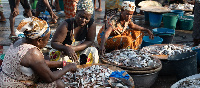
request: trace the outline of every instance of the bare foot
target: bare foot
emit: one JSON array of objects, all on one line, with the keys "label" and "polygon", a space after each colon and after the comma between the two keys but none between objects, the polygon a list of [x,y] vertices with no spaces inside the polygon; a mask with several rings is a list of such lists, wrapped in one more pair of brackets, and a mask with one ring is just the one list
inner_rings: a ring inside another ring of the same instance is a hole
[{"label": "bare foot", "polygon": [[99,8],[95,10],[101,12],[102,10],[103,9]]},{"label": "bare foot", "polygon": [[6,20],[6,18],[2,18],[1,17],[0,22],[5,22]]}]

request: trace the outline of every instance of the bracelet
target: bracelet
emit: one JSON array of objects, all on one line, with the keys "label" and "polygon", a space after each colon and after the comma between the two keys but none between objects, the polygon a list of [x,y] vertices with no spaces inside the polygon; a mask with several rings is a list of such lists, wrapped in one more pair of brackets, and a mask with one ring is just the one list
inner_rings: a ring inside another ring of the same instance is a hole
[{"label": "bracelet", "polygon": [[63,67],[66,66],[66,61],[63,61]]}]

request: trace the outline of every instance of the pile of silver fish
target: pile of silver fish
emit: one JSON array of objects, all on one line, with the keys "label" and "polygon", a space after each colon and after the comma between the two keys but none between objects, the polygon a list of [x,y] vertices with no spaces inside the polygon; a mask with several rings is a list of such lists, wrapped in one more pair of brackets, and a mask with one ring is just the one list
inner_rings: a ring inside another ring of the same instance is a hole
[{"label": "pile of silver fish", "polygon": [[190,4],[170,4],[169,8],[171,9],[175,9],[188,10],[193,10],[194,5]]},{"label": "pile of silver fish", "polygon": [[183,45],[184,46],[176,46],[172,44],[167,44],[169,45],[159,46],[151,46],[143,47],[140,51],[139,53],[143,55],[168,55],[170,58],[170,56],[180,54],[186,52],[191,52],[191,50],[192,52],[191,47]]},{"label": "pile of silver fish", "polygon": [[137,51],[130,49],[122,49],[120,50],[115,50],[109,53],[107,53],[104,55],[104,59],[106,59],[106,60],[115,64],[119,66],[137,67],[141,68],[148,67],[154,67],[160,65],[155,59],[148,55],[138,55],[138,51]]},{"label": "pile of silver fish", "polygon": [[200,88],[200,78],[197,78],[193,79],[187,79],[184,81],[179,83],[177,87],[178,88]]},{"label": "pile of silver fish", "polygon": [[65,87],[66,88],[72,88],[70,87],[77,88],[86,88],[90,87],[95,88],[102,86],[106,85],[105,84],[105,82],[108,78],[109,79],[110,74],[114,71],[110,70],[107,66],[96,65],[93,65],[93,66],[85,68],[80,69],[75,73],[67,72],[62,78],[63,83],[64,81]]}]

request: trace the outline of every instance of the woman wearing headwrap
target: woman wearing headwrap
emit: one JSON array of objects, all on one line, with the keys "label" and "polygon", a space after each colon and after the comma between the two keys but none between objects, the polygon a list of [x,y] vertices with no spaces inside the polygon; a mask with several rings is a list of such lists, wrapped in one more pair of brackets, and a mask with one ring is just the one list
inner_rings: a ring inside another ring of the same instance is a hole
[{"label": "woman wearing headwrap", "polygon": [[[77,7],[76,15],[75,18],[71,18],[67,19],[62,23],[59,26],[56,31],[51,42],[51,46],[55,49],[60,51],[63,53],[59,53],[55,56],[53,55],[52,57],[59,57],[57,58],[52,58],[50,59],[57,60],[61,59],[59,60],[71,61],[71,60],[75,62],[76,61],[80,62],[80,64],[87,64],[98,63],[98,59],[99,59],[97,50],[95,47],[91,47],[94,41],[96,33],[96,25],[93,18],[90,17],[92,16],[94,9],[94,7],[91,7],[92,3],[92,1],[86,0],[84,2],[84,0],[80,2],[78,2]],[[60,54],[62,57],[63,55],[67,57],[61,58],[60,59]],[[54,54],[57,51],[53,51]],[[78,61],[79,57],[81,57],[80,60],[79,59]],[[50,55],[52,55],[51,53]],[[85,63],[82,63],[83,62]]]},{"label": "woman wearing headwrap", "polygon": [[[61,62],[57,61],[46,61],[40,49],[44,47],[47,43],[49,39],[50,33],[50,29],[47,24],[45,20],[41,20],[35,17],[31,17],[33,18],[27,18],[23,20],[22,20],[17,29],[19,31],[24,33],[25,37],[18,40],[12,45],[10,46],[5,55],[2,65],[2,70],[0,73],[0,88],[25,88],[29,87],[38,88],[54,88],[58,87],[60,88],[64,88],[64,84],[60,79],[62,75],[69,71],[76,71],[77,69],[75,64],[71,63]],[[52,72],[49,68],[56,68],[59,67],[59,68],[64,67],[60,70]]]},{"label": "woman wearing headwrap", "polygon": [[[118,49],[138,49],[140,44],[141,44],[143,35],[144,34],[140,31],[146,31],[150,36],[150,38],[153,38],[153,34],[150,30],[139,26],[133,23],[131,19],[135,10],[135,6],[134,2],[126,1],[125,0],[122,4],[122,8],[121,11],[120,16],[112,16],[108,19],[108,23],[106,24],[107,28],[103,33],[104,27],[101,29],[100,30],[97,38],[99,45],[100,43],[100,55],[102,55],[105,51],[106,48],[109,52],[110,51]],[[130,28],[128,31],[127,28]]]}]

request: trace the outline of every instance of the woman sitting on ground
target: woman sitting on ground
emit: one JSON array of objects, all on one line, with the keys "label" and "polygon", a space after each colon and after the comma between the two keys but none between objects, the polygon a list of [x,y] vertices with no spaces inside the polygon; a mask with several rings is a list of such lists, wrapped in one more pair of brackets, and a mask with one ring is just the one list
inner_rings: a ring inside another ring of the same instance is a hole
[{"label": "woman sitting on ground", "polygon": [[[126,1],[125,0],[122,4],[121,9],[122,7],[120,15],[112,16],[108,19],[108,23],[106,25],[107,28],[104,32],[104,28],[105,26],[100,29],[98,36],[98,42],[100,45],[100,47],[99,52],[101,56],[104,52],[105,54],[105,49],[109,50],[108,51],[108,52],[113,50],[122,49],[138,49],[140,44],[141,44],[143,36],[143,33],[140,31],[146,31],[150,36],[150,38],[153,38],[153,34],[150,30],[139,26],[133,23],[131,19],[135,10],[135,6],[134,2]],[[130,30],[126,30],[129,26]]]},{"label": "woman sitting on ground", "polygon": [[[77,6],[77,10],[75,18],[71,18],[67,19],[60,25],[59,26],[56,31],[51,42],[51,46],[55,49],[63,52],[61,56],[59,53],[57,57],[63,56],[64,57],[60,59],[61,60],[79,62],[83,64],[87,64],[98,63],[99,56],[98,55],[98,51],[95,47],[91,47],[94,41],[96,33],[96,26],[93,18],[91,18],[92,14],[93,14],[94,8],[90,6],[93,4],[91,1],[87,0],[79,2],[78,2]],[[55,60],[59,60],[59,59],[60,58],[52,58]],[[80,60],[77,59],[81,56]],[[56,51],[51,51],[54,52],[58,52]]]},{"label": "woman sitting on ground", "polygon": [[[12,45],[10,47],[7,51],[4,58],[2,65],[2,70],[0,73],[0,87],[2,88],[6,88],[10,87],[15,88],[25,88],[30,87],[37,88],[35,87],[46,88],[56,88],[56,87],[60,88],[64,88],[64,84],[60,79],[66,72],[71,71],[73,72],[77,70],[76,64],[57,61],[45,61],[43,54],[40,49],[41,49],[46,46],[50,36],[50,29],[48,26],[47,22],[43,20],[41,20],[35,17],[31,17],[33,18],[27,18],[23,20],[22,21],[19,25],[17,29],[19,31],[24,33],[25,37],[18,40]],[[52,72],[49,68],[56,68],[58,67],[63,69],[61,70],[60,70]]]}]

